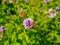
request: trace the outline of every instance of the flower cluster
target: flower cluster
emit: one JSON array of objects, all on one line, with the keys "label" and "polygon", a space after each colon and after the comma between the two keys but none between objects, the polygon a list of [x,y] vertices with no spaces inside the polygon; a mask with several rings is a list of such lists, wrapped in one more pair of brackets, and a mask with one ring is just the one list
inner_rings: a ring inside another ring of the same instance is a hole
[{"label": "flower cluster", "polygon": [[47,13],[50,18],[54,18],[56,15],[56,11],[51,9],[50,8],[47,12]]},{"label": "flower cluster", "polygon": [[2,2],[6,2],[8,0],[2,0]]},{"label": "flower cluster", "polygon": [[45,3],[47,3],[51,0],[44,0]]},{"label": "flower cluster", "polygon": [[33,27],[34,25],[33,24],[34,22],[35,21],[30,18],[26,18],[25,20],[24,18],[23,24],[26,29],[29,29]]},{"label": "flower cluster", "polygon": [[0,27],[0,32],[3,32],[7,29],[3,26]]},{"label": "flower cluster", "polygon": [[60,9],[60,7],[58,5],[55,9],[57,10],[55,11],[59,11]]},{"label": "flower cluster", "polygon": [[9,3],[12,3],[13,1],[14,0],[9,0]]}]

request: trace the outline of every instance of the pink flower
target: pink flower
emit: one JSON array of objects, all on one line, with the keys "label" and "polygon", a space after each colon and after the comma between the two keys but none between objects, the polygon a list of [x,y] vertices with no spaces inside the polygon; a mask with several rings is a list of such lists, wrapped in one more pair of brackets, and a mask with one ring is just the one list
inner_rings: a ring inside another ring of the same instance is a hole
[{"label": "pink flower", "polygon": [[51,0],[44,0],[45,3],[47,3]]},{"label": "pink flower", "polygon": [[0,32],[3,32],[7,29],[3,26],[0,27]]},{"label": "pink flower", "polygon": [[33,27],[34,25],[33,26],[34,21],[30,18],[26,18],[25,20],[24,18],[23,24],[25,28],[25,29],[29,29]]},{"label": "pink flower", "polygon": [[6,2],[8,0],[2,0],[2,2]]}]

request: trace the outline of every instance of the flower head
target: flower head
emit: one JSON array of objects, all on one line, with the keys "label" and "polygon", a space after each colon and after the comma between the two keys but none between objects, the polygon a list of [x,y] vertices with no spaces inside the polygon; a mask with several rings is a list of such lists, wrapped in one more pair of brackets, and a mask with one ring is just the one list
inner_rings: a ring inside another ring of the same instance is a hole
[{"label": "flower head", "polygon": [[14,0],[9,0],[9,3],[12,3],[13,1]]},{"label": "flower head", "polygon": [[60,7],[57,6],[55,9],[57,11],[59,11],[60,9]]},{"label": "flower head", "polygon": [[24,18],[23,24],[26,29],[29,29],[33,27],[34,25],[33,26],[34,21],[30,18],[26,18],[25,20]]},{"label": "flower head", "polygon": [[3,26],[0,27],[0,32],[3,32],[7,29]]},{"label": "flower head", "polygon": [[50,18],[54,18],[56,15],[56,11],[51,9],[50,8],[47,12],[47,13]]},{"label": "flower head", "polygon": [[2,0],[2,2],[6,2],[8,0]]},{"label": "flower head", "polygon": [[51,0],[44,0],[45,3],[47,3]]}]

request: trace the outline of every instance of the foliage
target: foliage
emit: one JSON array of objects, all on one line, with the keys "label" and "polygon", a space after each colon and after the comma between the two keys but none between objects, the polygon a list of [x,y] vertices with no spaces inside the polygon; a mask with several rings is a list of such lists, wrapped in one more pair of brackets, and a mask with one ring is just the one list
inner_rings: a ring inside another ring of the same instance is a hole
[{"label": "foliage", "polygon": [[[60,6],[60,0],[54,0],[47,3],[44,2],[44,0],[30,0],[29,3],[24,2],[24,0],[16,0],[17,3],[16,4],[13,0],[13,3],[9,3],[9,1],[5,2],[3,2],[0,0],[0,26],[5,26],[6,27],[6,31],[4,33],[4,37],[2,37],[0,41],[0,45],[59,45],[60,43],[60,10],[56,12],[58,13],[57,14],[56,17],[53,18],[49,18],[47,14],[46,15],[46,11],[50,9],[50,8],[55,9],[56,6]],[[34,28],[29,29],[25,29],[23,25],[23,20],[26,18],[32,18],[35,22],[36,24]],[[20,9],[23,8],[24,12],[23,14],[20,13]]]}]

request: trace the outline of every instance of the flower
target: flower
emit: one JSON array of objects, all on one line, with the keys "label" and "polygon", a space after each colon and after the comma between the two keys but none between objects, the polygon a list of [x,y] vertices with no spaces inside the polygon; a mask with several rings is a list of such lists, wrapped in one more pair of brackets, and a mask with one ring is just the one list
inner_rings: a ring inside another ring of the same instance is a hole
[{"label": "flower", "polygon": [[9,3],[12,3],[13,1],[14,0],[9,0]]},{"label": "flower", "polygon": [[55,9],[57,11],[59,11],[60,9],[60,7],[57,6]]},{"label": "flower", "polygon": [[47,3],[51,0],[44,0],[45,3]]},{"label": "flower", "polygon": [[33,27],[34,25],[33,26],[34,21],[30,18],[26,18],[25,20],[24,18],[23,24],[25,28],[25,29],[29,29]]},{"label": "flower", "polygon": [[3,26],[0,27],[0,32],[3,32],[7,29]]},{"label": "flower", "polygon": [[6,2],[8,0],[2,0],[2,2]]},{"label": "flower", "polygon": [[50,8],[47,12],[47,13],[50,18],[54,18],[56,15],[56,11],[51,9]]}]

